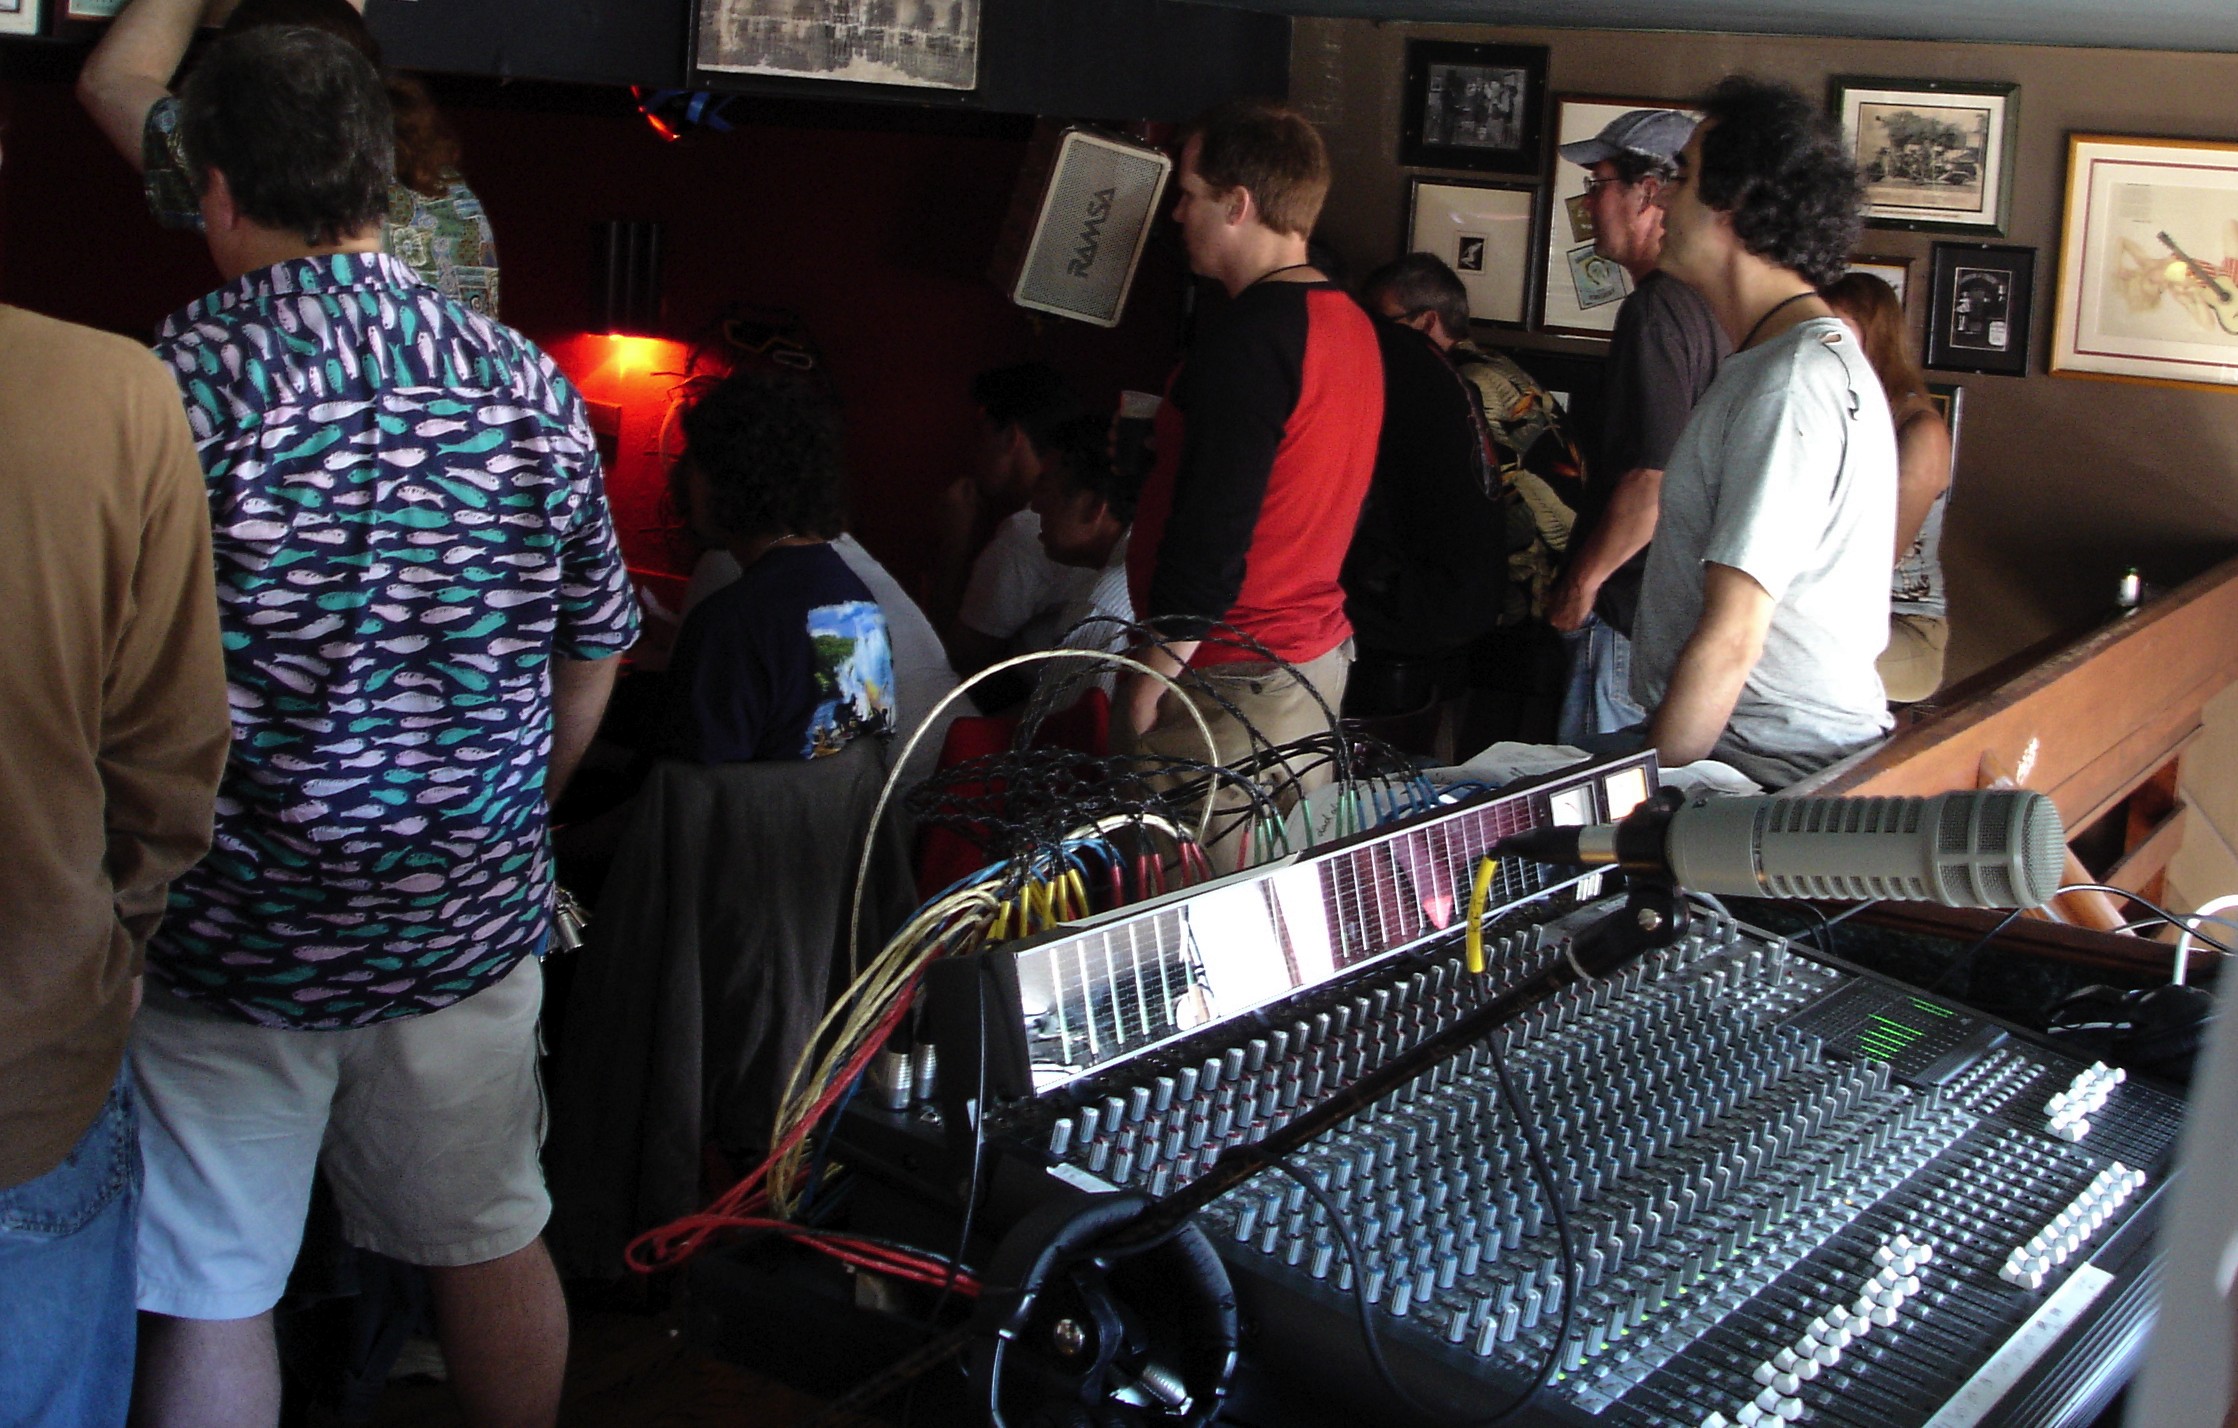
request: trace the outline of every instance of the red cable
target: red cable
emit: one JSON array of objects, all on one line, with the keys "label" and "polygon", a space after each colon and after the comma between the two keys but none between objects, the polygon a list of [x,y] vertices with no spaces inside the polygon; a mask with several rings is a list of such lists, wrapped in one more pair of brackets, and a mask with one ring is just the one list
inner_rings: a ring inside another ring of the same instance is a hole
[{"label": "red cable", "polygon": [[770,1201],[762,1185],[780,1159],[809,1134],[867,1064],[911,1005],[921,967],[871,1034],[828,1085],[811,1108],[762,1163],[698,1214],[688,1215],[639,1235],[624,1248],[625,1263],[642,1274],[676,1266],[703,1250],[714,1234],[753,1219],[751,1212],[766,1208]]}]

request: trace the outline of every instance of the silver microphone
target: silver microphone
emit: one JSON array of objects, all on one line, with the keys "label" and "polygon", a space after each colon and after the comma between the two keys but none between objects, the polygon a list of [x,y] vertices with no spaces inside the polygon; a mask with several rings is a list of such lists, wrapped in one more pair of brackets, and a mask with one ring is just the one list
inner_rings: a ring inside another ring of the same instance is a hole
[{"label": "silver microphone", "polygon": [[1538,829],[1503,841],[1494,852],[1585,866],[1611,864],[1670,878],[1682,887],[1719,895],[1846,900],[1877,899],[1932,902],[1957,908],[2040,907],[2056,893],[2064,865],[2064,830],[2056,806],[2041,793],[2023,790],[1990,790],[1914,797],[1695,796],[1676,808],[1650,803],[1618,824]]}]

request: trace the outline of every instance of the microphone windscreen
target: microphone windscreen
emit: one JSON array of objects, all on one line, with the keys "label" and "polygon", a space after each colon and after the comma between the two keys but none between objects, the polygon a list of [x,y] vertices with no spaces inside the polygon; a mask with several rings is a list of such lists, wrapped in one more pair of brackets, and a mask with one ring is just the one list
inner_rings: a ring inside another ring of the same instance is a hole
[{"label": "microphone windscreen", "polygon": [[1667,843],[1670,865],[1682,885],[1714,893],[1840,900],[1889,899],[1976,908],[2039,906],[2056,892],[2064,862],[2064,833],[2056,807],[2041,793],[2023,790],[1992,790],[1917,797],[1817,798],[1811,797],[1711,798],[1695,800],[1675,814]]}]

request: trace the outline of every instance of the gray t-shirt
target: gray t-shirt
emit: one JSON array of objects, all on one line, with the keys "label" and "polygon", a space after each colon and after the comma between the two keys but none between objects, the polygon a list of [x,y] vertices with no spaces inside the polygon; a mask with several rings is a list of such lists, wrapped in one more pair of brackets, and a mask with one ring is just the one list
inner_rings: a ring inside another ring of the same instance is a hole
[{"label": "gray t-shirt", "polygon": [[1809,319],[1759,347],[1730,357],[1696,409],[1667,467],[1634,636],[1632,694],[1649,709],[1659,704],[1704,607],[1704,563],[1727,565],[1748,575],[1777,601],[1763,651],[1712,754],[1769,788],[1783,787],[1876,741],[1892,726],[1875,663],[1888,638],[1889,551],[1894,539],[1897,464],[1893,426],[1882,390],[1858,345],[1837,319]]}]

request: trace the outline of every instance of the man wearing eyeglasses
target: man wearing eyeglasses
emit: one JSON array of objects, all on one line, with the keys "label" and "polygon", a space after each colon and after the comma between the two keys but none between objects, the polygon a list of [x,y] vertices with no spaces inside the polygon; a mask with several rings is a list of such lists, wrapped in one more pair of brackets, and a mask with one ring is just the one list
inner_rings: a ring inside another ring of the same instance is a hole
[{"label": "man wearing eyeglasses", "polygon": [[1559,726],[1560,741],[1570,743],[1642,723],[1648,715],[1629,695],[1630,635],[1649,543],[1655,531],[1663,469],[1686,421],[1732,347],[1703,298],[1683,282],[1657,270],[1664,238],[1663,195],[1696,121],[1686,113],[1667,109],[1639,109],[1616,117],[1596,137],[1561,146],[1562,157],[1589,170],[1585,201],[1593,223],[1595,253],[1628,273],[1634,288],[1619,310],[1602,386],[1600,440],[1588,449],[1587,479],[1565,570],[1550,594],[1548,618],[1570,644],[1570,675]]}]

